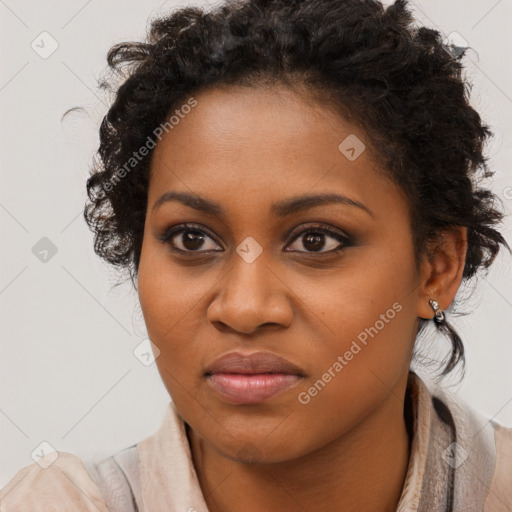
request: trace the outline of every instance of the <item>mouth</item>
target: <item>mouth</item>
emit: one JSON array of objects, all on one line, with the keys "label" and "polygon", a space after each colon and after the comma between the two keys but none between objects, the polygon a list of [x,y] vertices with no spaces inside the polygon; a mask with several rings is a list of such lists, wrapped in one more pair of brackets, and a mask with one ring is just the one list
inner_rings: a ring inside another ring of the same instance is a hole
[{"label": "mouth", "polygon": [[288,389],[294,386],[300,379],[299,375],[283,374],[231,374],[216,374],[207,376],[208,381],[213,389],[219,393],[223,398],[231,402],[242,404],[254,404],[261,403],[269,399],[275,395]]},{"label": "mouth", "polygon": [[296,385],[306,374],[298,367],[280,356],[266,352],[259,352],[247,355],[234,352],[222,357],[209,366],[204,374],[209,385],[223,399],[231,403],[242,404],[255,404],[264,402]]}]

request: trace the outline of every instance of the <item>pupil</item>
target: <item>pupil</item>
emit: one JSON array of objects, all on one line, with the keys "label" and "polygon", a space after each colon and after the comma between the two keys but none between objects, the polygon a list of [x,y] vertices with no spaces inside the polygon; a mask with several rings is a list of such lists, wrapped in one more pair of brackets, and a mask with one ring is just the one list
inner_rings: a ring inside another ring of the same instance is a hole
[{"label": "pupil", "polygon": [[204,240],[203,235],[202,235],[196,231],[190,231],[183,233],[183,236],[182,240],[183,244],[187,250],[196,250],[200,248]]},{"label": "pupil", "polygon": [[303,243],[305,248],[314,251],[318,251],[323,248],[325,244],[325,240],[323,240],[324,234],[314,234],[310,233],[306,235],[305,234]]}]

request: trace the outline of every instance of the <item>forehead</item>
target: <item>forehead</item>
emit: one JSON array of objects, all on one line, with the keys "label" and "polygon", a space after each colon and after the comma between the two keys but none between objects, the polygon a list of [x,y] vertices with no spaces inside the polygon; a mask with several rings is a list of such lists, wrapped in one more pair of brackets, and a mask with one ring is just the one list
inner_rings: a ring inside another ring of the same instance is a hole
[{"label": "forehead", "polygon": [[[156,155],[173,152],[175,158],[187,157],[187,150],[194,146],[196,156],[218,158],[230,156],[243,158],[256,154],[263,155],[284,156],[288,159],[294,159],[298,153],[307,153],[315,157],[328,149],[337,149],[338,145],[346,136],[357,133],[361,139],[366,139],[361,129],[343,119],[332,108],[318,104],[302,87],[299,92],[281,85],[276,85],[263,88],[256,88],[240,86],[224,86],[201,92],[193,97],[198,104],[186,114],[174,118],[178,122],[165,134],[155,150]],[[176,111],[181,110],[178,104]]]},{"label": "forehead", "polygon": [[373,194],[391,192],[394,187],[381,171],[371,153],[370,142],[361,128],[347,121],[325,105],[320,105],[305,94],[300,94],[282,86],[275,86],[263,89],[225,86],[194,95],[196,105],[179,116],[179,121],[162,138],[153,153],[148,203],[154,203],[165,191],[178,189],[218,199],[247,206],[253,201],[259,204],[266,198],[274,200],[308,192],[338,192],[361,202]]}]

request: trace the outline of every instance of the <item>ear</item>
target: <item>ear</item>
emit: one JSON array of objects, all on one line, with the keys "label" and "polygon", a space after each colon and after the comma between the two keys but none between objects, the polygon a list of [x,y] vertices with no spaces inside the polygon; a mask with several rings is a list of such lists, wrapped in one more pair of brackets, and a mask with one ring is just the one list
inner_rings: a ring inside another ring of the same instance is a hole
[{"label": "ear", "polygon": [[421,266],[421,278],[417,313],[418,317],[428,319],[434,317],[434,311],[429,303],[430,299],[436,300],[443,311],[450,306],[460,286],[466,258],[467,244],[467,228],[463,226],[453,226],[444,229],[440,232],[435,242],[430,244],[428,254],[423,259]]}]

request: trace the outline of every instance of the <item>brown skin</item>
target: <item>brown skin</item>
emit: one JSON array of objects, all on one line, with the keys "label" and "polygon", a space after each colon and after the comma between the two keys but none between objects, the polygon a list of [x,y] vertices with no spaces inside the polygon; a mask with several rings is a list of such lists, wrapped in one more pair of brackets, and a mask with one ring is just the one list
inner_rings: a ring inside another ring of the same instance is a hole
[{"label": "brown skin", "polygon": [[[155,362],[180,416],[188,423],[192,457],[210,512],[249,511],[394,511],[401,494],[409,457],[409,441],[404,418],[404,402],[409,366],[419,319],[434,317],[428,300],[433,297],[445,310],[453,300],[461,281],[466,249],[466,228],[454,228],[444,233],[443,243],[422,259],[419,272],[415,264],[407,196],[380,171],[363,130],[288,89],[219,88],[196,95],[198,105],[158,143],[153,155],[146,222],[138,278],[139,297],[150,339],[162,352]],[[278,354],[302,368],[306,375],[296,386],[260,404],[233,404],[221,399],[205,380],[204,369],[220,356],[235,350],[247,352],[266,351]],[[374,325],[397,302],[402,309],[305,405],[297,398],[323,376],[364,329]],[[279,219],[270,212],[270,204],[298,194],[340,193],[364,204],[374,215],[352,205],[326,204]],[[225,218],[207,215],[174,201],[152,209],[159,196],[170,190],[194,193],[219,203],[226,212]],[[195,223],[209,231],[201,244],[191,244],[183,233],[175,235],[167,244],[157,239],[171,226],[184,222]],[[315,223],[353,238],[341,253],[326,253],[345,244],[326,234],[317,246],[305,235],[295,236]],[[366,150],[354,161],[349,161],[337,147],[351,133],[366,143]],[[244,260],[235,250],[250,235],[264,250],[251,264]],[[173,253],[171,242],[188,254]]]}]

